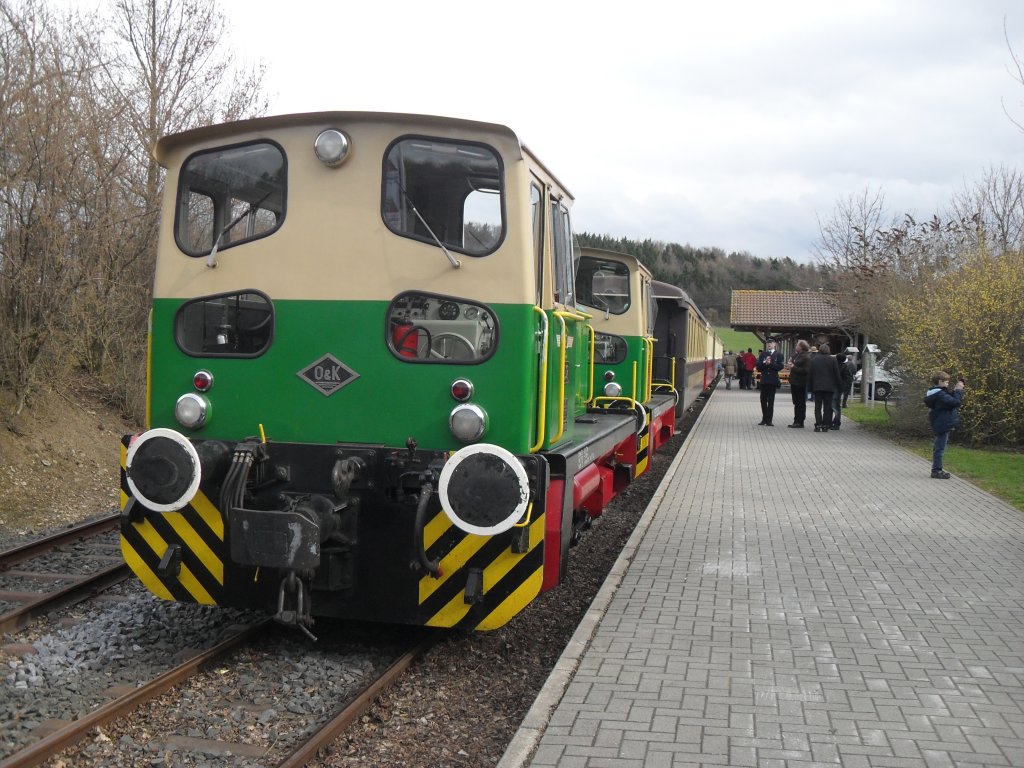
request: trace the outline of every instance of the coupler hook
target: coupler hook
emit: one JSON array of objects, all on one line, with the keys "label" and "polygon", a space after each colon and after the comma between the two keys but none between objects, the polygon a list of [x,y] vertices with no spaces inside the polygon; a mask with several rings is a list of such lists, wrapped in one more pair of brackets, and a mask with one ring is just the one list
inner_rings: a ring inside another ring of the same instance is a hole
[{"label": "coupler hook", "polygon": [[[273,619],[283,624],[296,627],[306,634],[315,643],[318,639],[312,634],[309,628],[313,624],[310,601],[305,584],[297,577],[295,571],[289,571],[287,575],[282,581],[279,589],[278,604],[278,610]],[[286,604],[290,606],[286,609]]]}]

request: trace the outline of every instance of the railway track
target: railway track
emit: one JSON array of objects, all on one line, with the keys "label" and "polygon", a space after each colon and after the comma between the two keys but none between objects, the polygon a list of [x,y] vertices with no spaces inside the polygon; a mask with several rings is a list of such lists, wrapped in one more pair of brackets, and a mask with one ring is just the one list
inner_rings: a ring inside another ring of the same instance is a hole
[{"label": "railway track", "polygon": [[[363,676],[360,684],[351,686],[317,723],[301,717],[294,729],[277,736],[270,746],[227,739],[220,741],[195,737],[175,731],[185,729],[188,722],[200,721],[219,706],[216,700],[225,697],[233,664],[232,653],[251,645],[266,634],[271,621],[265,620],[245,627],[207,650],[192,657],[137,687],[119,686],[125,691],[100,707],[65,724],[28,746],[0,760],[0,768],[25,768],[38,765],[52,757],[74,751],[76,746],[102,732],[98,730],[120,720],[117,727],[131,734],[146,730],[147,716],[139,711],[149,704],[168,728],[158,736],[157,751],[175,752],[179,759],[189,753],[213,753],[260,761],[254,764],[297,768],[305,764],[360,716],[377,696],[402,676],[412,663],[435,641],[436,635],[422,637],[399,652],[390,654],[391,662],[376,665],[377,671]],[[138,764],[144,759],[141,755],[103,753],[95,764]],[[104,737],[115,753],[125,741],[134,745],[137,739],[130,736],[116,744]],[[219,686],[198,678],[203,674],[222,681]],[[87,764],[79,755],[68,757],[74,765]],[[204,691],[207,698],[196,701],[196,691]],[[273,655],[275,651],[272,645],[264,654]],[[277,706],[291,706],[285,700]],[[279,743],[290,744],[282,749]],[[260,665],[272,663],[261,660]]]},{"label": "railway track", "polygon": [[[119,514],[113,514],[16,547],[0,553],[0,635],[22,628],[38,617],[85,600],[126,579],[130,572],[120,556],[115,537],[105,544],[108,533],[117,531]],[[96,542],[88,551],[73,548],[83,542]],[[91,569],[83,573],[83,563],[90,564]]]},{"label": "railway track", "polygon": [[[129,576],[111,533],[117,534],[118,516],[113,514],[0,552],[0,632],[9,636],[31,624],[34,619],[91,599]],[[13,750],[0,749],[0,768],[40,765],[54,756],[71,753],[98,738],[102,744],[103,729],[132,728],[133,715],[160,699],[163,714],[175,707],[175,687],[186,688],[191,680],[197,688],[215,693],[217,684],[195,683],[195,679],[217,666],[219,676],[231,667],[230,655],[267,634],[271,621],[262,620],[238,629],[212,646],[201,651],[180,650],[181,662],[147,680],[117,684],[107,691],[97,691],[94,697],[110,699],[84,713],[65,713],[59,718],[48,718],[32,731],[32,741]],[[270,749],[238,741],[198,739],[182,734],[162,735],[164,747],[177,753],[208,750],[242,757],[259,755],[259,765],[302,766],[348,727],[378,695],[402,675],[414,661],[434,641],[431,635],[396,652],[392,647],[388,661],[373,664],[379,674],[366,674],[330,707],[330,711],[274,740],[291,746]],[[182,703],[183,720],[204,718],[203,709],[214,709],[216,705],[192,701]],[[0,744],[10,744],[20,739],[9,740],[0,728]],[[46,690],[37,691],[37,698],[46,699]],[[133,764],[134,758],[126,756],[122,764]],[[33,659],[31,651],[24,658]]]}]

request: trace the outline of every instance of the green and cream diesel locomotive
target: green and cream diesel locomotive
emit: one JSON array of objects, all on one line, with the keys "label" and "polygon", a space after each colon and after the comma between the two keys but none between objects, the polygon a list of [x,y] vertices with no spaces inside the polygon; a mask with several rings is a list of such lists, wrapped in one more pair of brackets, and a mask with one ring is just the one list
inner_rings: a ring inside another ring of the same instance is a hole
[{"label": "green and cream diesel locomotive", "polygon": [[[160,139],[154,154],[167,171],[150,318],[146,432],[123,439],[121,545],[125,560],[149,590],[164,599],[258,609],[308,631],[316,615],[445,627],[496,629],[563,578],[571,542],[620,490],[645,470],[649,452],[673,433],[678,396],[671,376],[654,383],[653,315],[649,273],[627,257],[576,254],[569,215],[572,198],[563,184],[504,126],[438,117],[372,113],[330,112],[263,118],[196,129]],[[580,272],[587,297],[577,297],[577,263],[590,269],[589,257],[617,266]]]}]

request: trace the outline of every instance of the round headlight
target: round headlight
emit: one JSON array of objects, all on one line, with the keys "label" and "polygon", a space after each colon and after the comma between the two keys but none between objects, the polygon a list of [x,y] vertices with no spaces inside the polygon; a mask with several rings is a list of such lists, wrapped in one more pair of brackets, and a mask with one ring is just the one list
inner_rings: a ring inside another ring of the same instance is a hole
[{"label": "round headlight", "polygon": [[209,407],[208,400],[194,393],[187,393],[178,399],[175,406],[175,417],[179,424],[188,429],[198,429],[206,423]]},{"label": "round headlight", "polygon": [[604,388],[604,395],[610,397],[619,397],[622,393],[622,386],[618,383],[613,381],[606,384]]},{"label": "round headlight", "polygon": [[350,148],[349,138],[341,131],[334,129],[329,129],[320,133],[314,142],[314,150],[318,159],[329,167],[335,167],[339,165],[347,158]]},{"label": "round headlight", "polygon": [[466,443],[474,442],[483,436],[486,426],[486,414],[480,407],[474,404],[464,403],[455,407],[450,414],[449,424],[452,434],[460,441]]}]

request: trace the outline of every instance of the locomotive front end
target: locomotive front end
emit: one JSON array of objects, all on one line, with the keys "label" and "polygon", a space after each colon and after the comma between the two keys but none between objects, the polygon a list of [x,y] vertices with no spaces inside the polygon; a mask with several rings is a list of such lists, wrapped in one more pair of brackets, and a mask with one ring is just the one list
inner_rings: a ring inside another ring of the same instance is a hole
[{"label": "locomotive front end", "polygon": [[[577,392],[565,388],[562,370],[546,364],[548,321],[536,305],[539,290],[534,220],[553,215],[546,203],[550,181],[531,192],[519,141],[503,127],[438,118],[357,113],[327,113],[245,121],[162,139],[156,154],[168,171],[150,326],[147,431],[122,440],[122,547],[125,559],[146,587],[164,599],[262,610],[308,631],[316,615],[423,625],[485,629],[501,626],[557,579],[565,483],[552,490],[551,464],[539,449],[570,436]],[[559,338],[563,368],[570,340],[563,324]],[[558,394],[538,397],[538,380]]]}]

